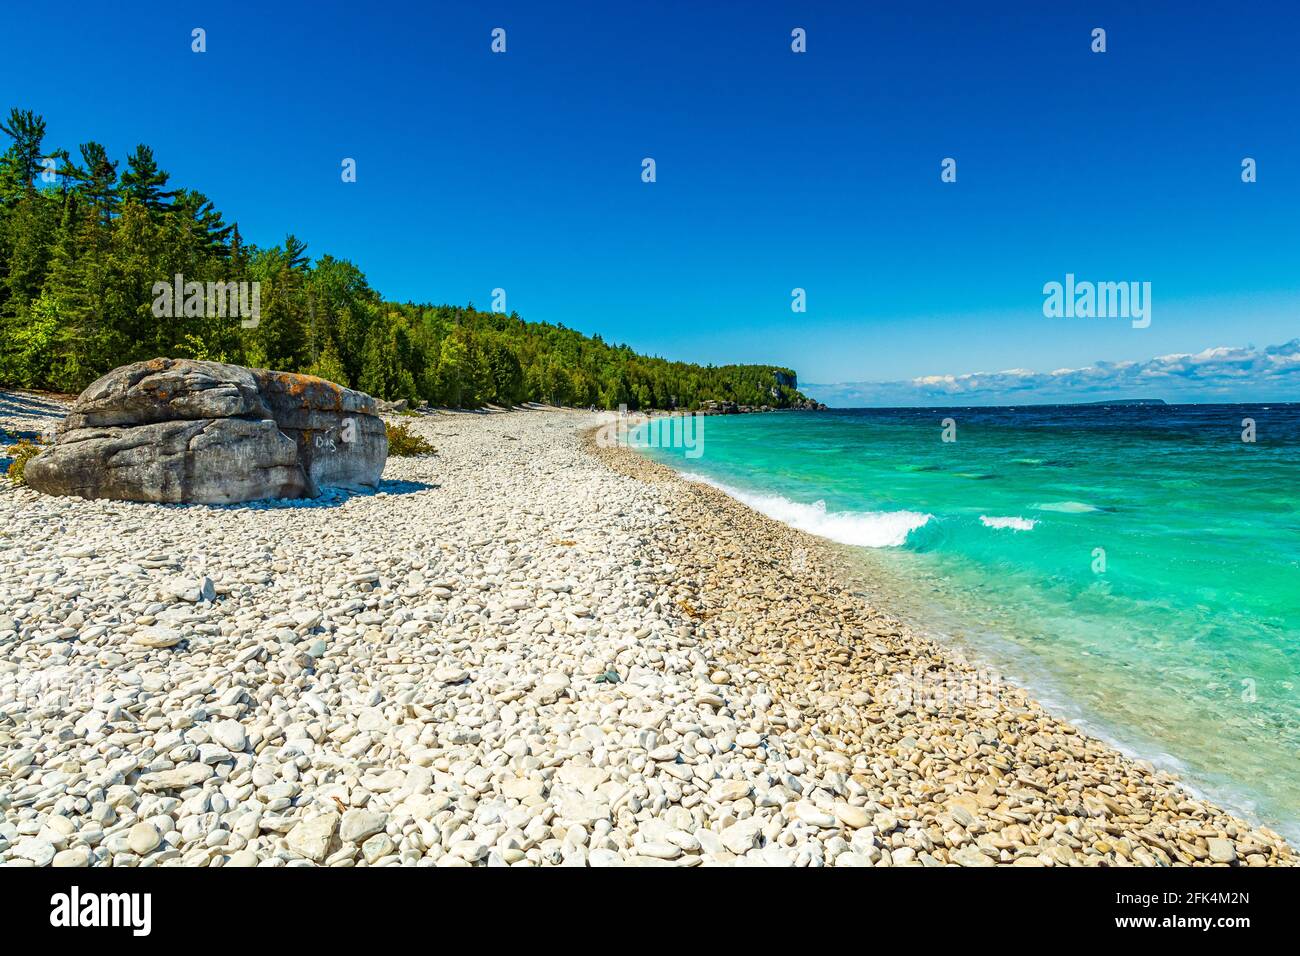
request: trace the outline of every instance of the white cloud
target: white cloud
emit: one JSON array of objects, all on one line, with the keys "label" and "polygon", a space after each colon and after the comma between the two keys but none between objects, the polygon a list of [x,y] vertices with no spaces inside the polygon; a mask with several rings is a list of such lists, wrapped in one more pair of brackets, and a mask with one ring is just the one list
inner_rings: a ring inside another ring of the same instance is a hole
[{"label": "white cloud", "polygon": [[837,406],[877,405],[992,404],[1099,400],[1125,398],[1155,398],[1185,402],[1300,400],[1300,338],[1269,348],[1217,346],[1194,353],[1173,353],[1143,361],[1100,362],[1081,368],[1060,368],[1046,373],[1019,368],[1000,371],[927,375],[896,382],[857,382],[800,386],[808,395]]}]

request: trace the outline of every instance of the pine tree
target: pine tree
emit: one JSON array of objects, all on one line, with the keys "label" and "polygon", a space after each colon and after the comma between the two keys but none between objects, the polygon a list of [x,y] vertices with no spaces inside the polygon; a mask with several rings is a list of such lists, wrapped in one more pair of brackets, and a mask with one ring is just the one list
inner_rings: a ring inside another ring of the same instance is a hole
[{"label": "pine tree", "polygon": [[365,344],[359,386],[361,390],[379,397],[394,400],[403,398],[413,402],[419,401],[414,377],[410,370],[402,364],[400,356],[398,328],[392,317],[386,315],[377,318],[371,325]]},{"label": "pine tree", "polygon": [[32,192],[23,196],[6,212],[4,249],[6,258],[3,264],[4,288],[0,295],[0,302],[5,303],[4,311],[11,314],[24,308],[38,297],[49,267],[51,253],[58,229],[59,213],[57,199],[47,194]]},{"label": "pine tree", "polygon": [[261,284],[259,325],[251,332],[253,358],[257,365],[280,370],[295,371],[305,366],[308,353],[307,324],[302,289],[302,277],[289,267],[282,251],[277,249],[258,257],[253,264],[253,275]]},{"label": "pine tree", "polygon": [[234,256],[234,243],[239,241],[236,226],[226,224],[221,213],[216,210],[210,200],[202,193],[194,190],[180,189],[173,193],[172,209],[181,219],[197,246],[206,256],[229,257]]},{"label": "pine tree", "polygon": [[74,164],[63,152],[64,165],[59,171],[87,201],[94,208],[105,225],[110,222],[118,207],[120,196],[118,188],[117,163],[109,160],[105,149],[101,144],[92,141],[79,146],[83,165]]},{"label": "pine tree", "polygon": [[523,401],[525,396],[523,371],[518,357],[514,351],[502,343],[493,341],[486,347],[485,352],[491,383],[491,393],[488,400],[507,407],[516,405]]},{"label": "pine tree", "polygon": [[14,141],[0,158],[0,203],[8,203],[35,192],[35,181],[42,158],[42,143],[46,128],[46,121],[32,112],[13,108],[6,122],[0,123],[0,130]]},{"label": "pine tree", "polygon": [[286,236],[284,247],[284,257],[288,268],[293,271],[302,273],[308,270],[310,260],[306,255],[307,243],[296,238],[292,233]]},{"label": "pine tree", "polygon": [[170,177],[168,173],[159,169],[151,148],[140,143],[127,158],[127,170],[121,175],[121,189],[123,197],[134,200],[152,213],[161,213],[170,208],[170,200],[176,196],[176,191],[168,191],[164,189]]},{"label": "pine tree", "polygon": [[343,366],[337,350],[332,341],[327,341],[322,349],[318,358],[307,370],[308,373],[335,383],[347,384],[347,373]]}]

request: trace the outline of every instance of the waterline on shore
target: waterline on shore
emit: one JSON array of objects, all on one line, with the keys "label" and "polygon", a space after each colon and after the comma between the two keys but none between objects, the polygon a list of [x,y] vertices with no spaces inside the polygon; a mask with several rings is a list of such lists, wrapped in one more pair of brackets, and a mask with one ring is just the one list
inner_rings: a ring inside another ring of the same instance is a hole
[{"label": "waterline on shore", "polygon": [[[935,796],[928,812],[941,820],[954,802],[980,813],[1007,795],[997,814],[1033,807],[1049,831],[1069,819],[1069,831],[1082,839],[1088,859],[1016,849],[999,860],[1020,865],[1108,865],[1211,862],[1199,848],[1186,853],[1181,844],[1193,832],[1255,832],[1270,842],[1282,839],[1239,819],[1234,824],[1168,773],[1060,720],[1017,685],[979,665],[959,647],[939,641],[882,608],[873,598],[879,592],[892,609],[892,590],[863,567],[866,559],[886,561],[896,555],[917,556],[906,550],[840,547],[761,514],[708,484],[688,481],[676,470],[625,449],[599,454],[617,471],[679,489],[672,501],[678,524],[690,527],[688,550],[677,563],[716,592],[714,599],[691,599],[705,633],[728,633],[742,665],[809,716],[827,713],[819,727],[838,735],[835,701],[844,701],[854,730],[845,740],[848,756],[858,751],[879,770],[858,780],[870,790],[884,786],[883,802],[913,803],[895,789],[894,775],[901,770],[912,792],[938,786],[952,797]],[[967,850],[949,847],[949,858],[970,866]],[[915,748],[940,759],[906,760]],[[980,837],[980,845],[991,850],[1001,836]],[[1005,831],[1014,841],[1026,835],[1012,824]],[[1171,825],[1178,834],[1176,845],[1163,836]],[[1213,848],[1225,860],[1226,844]]]},{"label": "waterline on shore", "polygon": [[[998,630],[973,626],[973,615],[965,615],[935,598],[945,590],[945,581],[935,576],[934,569],[917,566],[925,556],[895,549],[905,544],[909,533],[930,523],[933,516],[910,512],[880,513],[827,512],[823,501],[807,506],[779,496],[745,491],[695,472],[679,471],[682,479],[715,488],[738,502],[782,524],[848,547],[844,552],[851,564],[867,571],[872,594],[915,628],[978,662],[992,666],[1007,680],[1029,691],[1050,712],[1066,720],[1125,755],[1177,776],[1181,786],[1198,799],[1210,800],[1253,821],[1263,821],[1293,843],[1300,842],[1300,819],[1280,817],[1262,810],[1255,795],[1228,777],[1192,766],[1141,730],[1140,722],[1126,727],[1104,717],[1064,686],[1064,679],[1041,661],[1040,656]],[[1014,517],[980,519],[988,529],[1032,530],[1038,520]],[[897,514],[925,519],[913,524],[890,522]],[[1093,692],[1106,696],[1106,689],[1094,686]]]},{"label": "waterline on shore", "polygon": [[[1176,754],[1187,777],[1203,791],[1223,795],[1292,833],[1300,832],[1300,774],[1292,758],[1300,739],[1294,689],[1300,685],[1300,658],[1290,636],[1300,618],[1300,592],[1295,591],[1297,501],[1290,481],[1300,436],[1300,410],[1198,406],[1106,412],[1078,408],[965,410],[961,442],[944,445],[935,433],[933,409],[863,410],[711,422],[708,456],[690,464],[662,449],[648,454],[734,494],[743,504],[774,496],[781,507],[758,507],[765,515],[837,542],[858,544],[845,535],[787,513],[815,507],[835,516],[906,511],[930,515],[924,525],[858,553],[894,570],[897,587],[883,591],[888,607],[915,592],[913,620],[928,633],[956,633],[1003,661],[1025,661],[1035,689],[1050,675],[1057,700],[1075,701],[1093,726],[1112,728],[1107,739],[1137,742],[1133,750],[1153,756]],[[1221,422],[1246,413],[1269,417],[1271,444],[1253,448],[1223,437]]]},{"label": "waterline on shore", "polygon": [[758,512],[794,528],[843,544],[869,548],[897,547],[905,543],[910,533],[932,521],[933,515],[907,510],[884,512],[829,511],[824,501],[802,504],[779,495],[748,492],[711,479],[698,473],[681,472],[684,479],[714,487]]},{"label": "waterline on shore", "polygon": [[1098,704],[1104,700],[1115,701],[1115,690],[1095,682],[1089,688],[1078,683],[1086,673],[1076,666],[1066,675],[1042,659],[1042,652],[1022,645],[1006,633],[976,623],[977,615],[965,614],[935,597],[943,593],[943,581],[919,566],[923,556],[893,551],[870,551],[842,548],[847,575],[869,589],[871,594],[906,623],[971,660],[993,668],[1002,678],[1029,691],[1046,709],[1133,760],[1142,761],[1178,777],[1180,785],[1197,799],[1208,800],[1252,821],[1270,826],[1294,845],[1300,841],[1300,818],[1273,815],[1260,805],[1258,796],[1227,775],[1210,773],[1185,761],[1163,743],[1142,730],[1140,721],[1125,723],[1104,716]]}]

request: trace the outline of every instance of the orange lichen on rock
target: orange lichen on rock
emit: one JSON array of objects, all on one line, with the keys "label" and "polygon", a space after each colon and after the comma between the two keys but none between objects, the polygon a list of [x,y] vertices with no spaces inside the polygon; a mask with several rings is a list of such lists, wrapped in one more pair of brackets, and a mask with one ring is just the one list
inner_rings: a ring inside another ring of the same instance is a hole
[{"label": "orange lichen on rock", "polygon": [[344,407],[344,389],[336,383],[309,374],[266,371],[263,375],[284,394],[300,401],[302,407],[329,408],[341,411]]}]

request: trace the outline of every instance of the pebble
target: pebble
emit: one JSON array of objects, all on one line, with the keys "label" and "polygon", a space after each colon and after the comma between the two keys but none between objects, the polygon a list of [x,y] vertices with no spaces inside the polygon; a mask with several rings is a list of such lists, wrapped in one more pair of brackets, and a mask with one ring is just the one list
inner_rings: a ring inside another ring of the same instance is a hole
[{"label": "pebble", "polygon": [[60,851],[53,857],[51,865],[55,867],[85,867],[89,865],[90,857],[90,847],[82,846]]},{"label": "pebble", "polygon": [[362,852],[365,859],[368,863],[373,863],[377,860],[386,856],[393,852],[394,844],[387,834],[379,833],[366,840],[362,845]]},{"label": "pebble", "polygon": [[212,738],[228,751],[234,753],[242,752],[247,744],[247,736],[244,728],[237,720],[222,720],[212,726]]},{"label": "pebble", "polygon": [[844,803],[836,803],[833,808],[834,817],[849,828],[856,829],[867,827],[871,821],[871,817],[865,808],[854,806]]},{"label": "pebble", "polygon": [[132,852],[142,856],[146,855],[158,847],[162,841],[162,836],[155,826],[147,822],[141,822],[132,826],[127,834],[127,844]]},{"label": "pebble", "polygon": [[153,649],[161,649],[174,647],[184,639],[183,634],[177,629],[161,626],[147,626],[139,630],[130,637],[131,643]]},{"label": "pebble", "polygon": [[360,809],[352,809],[343,814],[339,830],[340,839],[346,842],[358,843],[370,836],[383,830],[387,823],[388,814]]},{"label": "pebble", "polygon": [[680,857],[683,851],[681,847],[670,843],[647,842],[639,845],[636,849],[639,855],[666,860],[672,860]]},{"label": "pebble", "polygon": [[955,850],[949,854],[951,860],[964,867],[986,867],[996,865],[994,860],[974,846],[968,846]]},{"label": "pebble", "polygon": [[837,825],[836,817],[811,803],[801,802],[795,806],[795,814],[798,819],[813,826],[823,828],[831,828]]},{"label": "pebble", "polygon": [[55,846],[48,840],[35,837],[27,837],[17,842],[9,851],[14,858],[31,861],[35,866],[41,867],[49,865],[56,856]]},{"label": "pebble", "polygon": [[1233,863],[1238,859],[1235,845],[1231,840],[1219,838],[1211,838],[1207,841],[1209,859],[1216,863]]},{"label": "pebble", "polygon": [[189,762],[175,768],[141,775],[138,780],[140,788],[147,791],[182,790],[201,784],[215,775],[213,769],[204,762]]},{"label": "pebble", "polygon": [[289,832],[285,840],[286,846],[293,852],[314,862],[319,863],[325,859],[332,839],[339,824],[339,816],[332,812],[297,822]]}]

